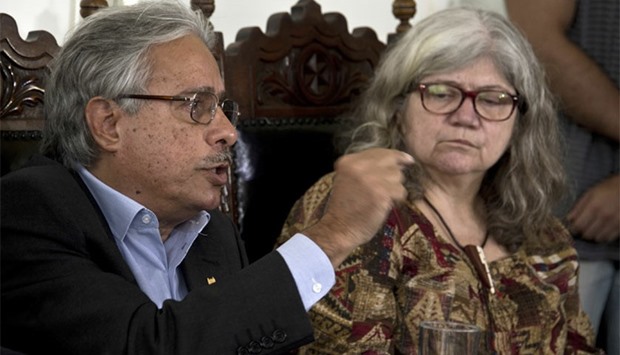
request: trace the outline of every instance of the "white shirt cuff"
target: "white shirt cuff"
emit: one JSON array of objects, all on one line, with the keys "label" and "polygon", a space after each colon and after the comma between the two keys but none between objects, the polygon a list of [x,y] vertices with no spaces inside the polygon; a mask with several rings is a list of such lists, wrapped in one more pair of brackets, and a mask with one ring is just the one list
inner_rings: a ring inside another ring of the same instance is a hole
[{"label": "white shirt cuff", "polygon": [[284,259],[292,274],[295,281],[305,308],[308,310],[323,297],[324,297],[335,283],[335,273],[331,263],[326,255],[318,245],[301,233],[297,233],[290,239],[277,249]]}]

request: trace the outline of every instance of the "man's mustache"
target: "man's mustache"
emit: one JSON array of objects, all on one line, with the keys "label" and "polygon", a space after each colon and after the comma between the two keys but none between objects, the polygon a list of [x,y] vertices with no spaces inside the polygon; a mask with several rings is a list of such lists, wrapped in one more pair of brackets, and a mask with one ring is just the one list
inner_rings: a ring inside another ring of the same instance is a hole
[{"label": "man's mustache", "polygon": [[205,162],[210,165],[215,164],[219,164],[225,162],[230,164],[232,161],[232,153],[229,148],[219,152],[215,154],[208,156],[205,158]]}]

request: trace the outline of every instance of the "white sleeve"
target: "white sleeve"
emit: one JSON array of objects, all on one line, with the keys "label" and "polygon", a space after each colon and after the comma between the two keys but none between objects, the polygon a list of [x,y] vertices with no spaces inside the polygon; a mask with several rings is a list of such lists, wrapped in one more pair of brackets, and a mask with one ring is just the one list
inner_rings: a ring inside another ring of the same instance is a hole
[{"label": "white sleeve", "polygon": [[295,280],[299,292],[306,310],[308,310],[323,297],[324,297],[335,283],[335,273],[332,265],[327,256],[320,247],[307,237],[301,233],[297,233],[290,239],[279,247],[277,249],[284,259],[288,266]]}]

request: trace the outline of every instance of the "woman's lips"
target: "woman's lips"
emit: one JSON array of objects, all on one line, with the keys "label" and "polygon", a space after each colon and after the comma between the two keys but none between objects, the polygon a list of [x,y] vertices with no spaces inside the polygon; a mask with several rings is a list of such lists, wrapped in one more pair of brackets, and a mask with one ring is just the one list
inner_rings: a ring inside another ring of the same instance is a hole
[{"label": "woman's lips", "polygon": [[458,145],[471,147],[475,148],[476,146],[471,142],[467,140],[457,139],[453,139],[455,140],[449,140],[443,141],[446,143]]}]

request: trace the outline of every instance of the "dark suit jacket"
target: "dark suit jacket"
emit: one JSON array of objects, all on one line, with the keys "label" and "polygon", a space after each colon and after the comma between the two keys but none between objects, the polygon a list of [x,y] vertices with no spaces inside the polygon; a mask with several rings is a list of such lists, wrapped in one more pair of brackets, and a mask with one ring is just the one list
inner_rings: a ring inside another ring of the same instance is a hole
[{"label": "dark suit jacket", "polygon": [[[281,256],[276,251],[249,266],[237,231],[231,221],[219,211],[210,211],[212,219],[194,243],[182,265],[190,293],[182,302],[166,301],[160,311],[139,288],[121,255],[99,208],[78,175],[52,160],[38,156],[30,166],[9,174],[1,179],[1,346],[30,353],[79,354],[198,354],[271,353],[280,353],[312,340],[312,329],[291,274]],[[206,277],[215,277],[216,282],[208,286]]]}]

